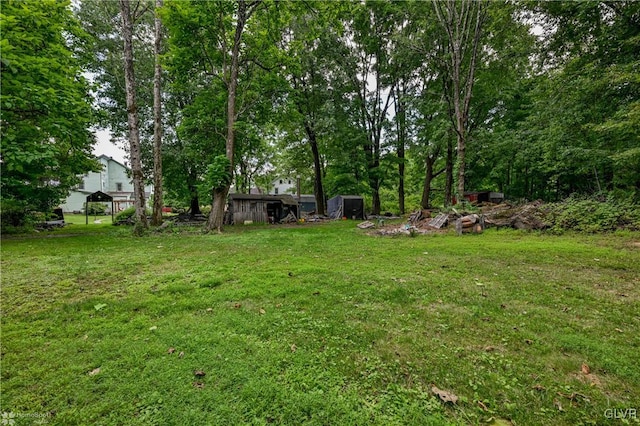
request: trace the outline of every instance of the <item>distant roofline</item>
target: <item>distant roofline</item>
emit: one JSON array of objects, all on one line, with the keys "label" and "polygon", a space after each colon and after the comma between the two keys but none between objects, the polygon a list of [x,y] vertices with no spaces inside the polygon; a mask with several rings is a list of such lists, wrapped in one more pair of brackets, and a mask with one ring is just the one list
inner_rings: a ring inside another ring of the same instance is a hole
[{"label": "distant roofline", "polygon": [[111,157],[104,154],[97,156],[98,159],[104,158],[105,160],[114,162],[120,165],[124,168],[128,170],[129,170],[129,167],[122,163],[116,160]]}]

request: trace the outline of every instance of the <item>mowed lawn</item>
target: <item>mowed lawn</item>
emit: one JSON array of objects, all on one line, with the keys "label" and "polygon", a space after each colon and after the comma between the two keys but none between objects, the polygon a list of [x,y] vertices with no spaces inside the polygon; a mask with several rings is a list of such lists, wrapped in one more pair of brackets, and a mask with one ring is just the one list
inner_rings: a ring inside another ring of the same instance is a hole
[{"label": "mowed lawn", "polygon": [[373,236],[348,221],[317,225],[229,227],[223,235],[204,235],[197,231],[155,233],[135,239],[125,227],[72,225],[60,231],[2,239],[1,411],[18,425],[39,422],[66,425],[234,425],[245,424],[384,425],[507,424],[520,425],[638,424],[632,414],[640,409],[640,234],[580,235],[551,235],[490,230],[481,235]]}]

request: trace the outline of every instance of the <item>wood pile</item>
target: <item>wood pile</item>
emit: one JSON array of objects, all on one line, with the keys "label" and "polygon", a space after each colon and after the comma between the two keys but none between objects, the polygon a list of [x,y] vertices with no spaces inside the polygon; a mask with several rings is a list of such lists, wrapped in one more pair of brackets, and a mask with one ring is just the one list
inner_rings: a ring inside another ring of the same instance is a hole
[{"label": "wood pile", "polygon": [[487,226],[504,227],[527,230],[539,230],[544,229],[548,226],[545,222],[545,212],[543,208],[543,202],[538,200],[533,202],[516,205],[508,203],[504,203],[496,205],[486,205],[482,207],[482,213],[485,218],[485,222]]},{"label": "wood pile", "polygon": [[470,232],[475,233],[483,233],[485,226],[485,222],[484,217],[476,214],[472,214],[458,218],[455,223],[456,230],[459,235]]}]

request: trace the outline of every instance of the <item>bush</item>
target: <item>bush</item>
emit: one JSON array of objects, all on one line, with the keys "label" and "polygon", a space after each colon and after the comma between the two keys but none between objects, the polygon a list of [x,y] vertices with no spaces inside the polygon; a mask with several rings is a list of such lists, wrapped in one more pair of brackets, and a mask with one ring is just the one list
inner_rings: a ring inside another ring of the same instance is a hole
[{"label": "bush", "polygon": [[85,203],[85,208],[88,213],[88,215],[93,215],[95,216],[100,215],[104,215],[107,209],[107,205],[103,203],[93,202],[89,202],[91,203]]},{"label": "bush", "polygon": [[[135,207],[132,206],[120,212],[115,216],[114,220],[114,224],[120,222],[125,222],[129,220],[133,220],[134,215],[135,217]],[[146,213],[147,216],[151,215],[150,209],[149,211],[147,208]]]},{"label": "bush", "polygon": [[619,199],[609,194],[601,194],[589,197],[573,195],[561,202],[547,205],[547,219],[551,226],[552,231],[559,232],[570,230],[582,232],[606,232],[620,229],[633,230],[640,230],[640,207],[629,199]]},{"label": "bush", "polygon": [[36,216],[36,212],[28,211],[27,203],[11,199],[2,199],[0,202],[0,216],[1,232],[4,234],[15,233],[31,229],[38,220]]}]

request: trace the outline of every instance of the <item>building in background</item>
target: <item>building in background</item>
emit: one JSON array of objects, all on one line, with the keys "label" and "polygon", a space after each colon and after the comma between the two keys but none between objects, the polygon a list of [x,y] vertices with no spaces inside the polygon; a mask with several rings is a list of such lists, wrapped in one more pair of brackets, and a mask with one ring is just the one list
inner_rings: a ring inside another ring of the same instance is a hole
[{"label": "building in background", "polygon": [[296,180],[293,178],[288,178],[278,177],[274,179],[268,193],[273,195],[292,194],[296,194]]},{"label": "building in background", "polygon": [[[134,205],[134,190],[129,168],[123,164],[106,155],[102,155],[97,158],[102,165],[102,171],[98,172],[90,172],[82,177],[82,182],[75,188],[70,193],[66,200],[61,206],[64,212],[83,212],[87,196],[98,191],[100,191],[113,197],[114,209],[118,212]],[[145,186],[145,198],[148,200],[152,193],[152,186]],[[111,205],[108,205],[106,213],[110,213]]]}]

